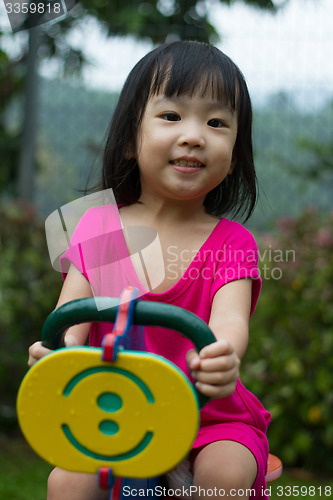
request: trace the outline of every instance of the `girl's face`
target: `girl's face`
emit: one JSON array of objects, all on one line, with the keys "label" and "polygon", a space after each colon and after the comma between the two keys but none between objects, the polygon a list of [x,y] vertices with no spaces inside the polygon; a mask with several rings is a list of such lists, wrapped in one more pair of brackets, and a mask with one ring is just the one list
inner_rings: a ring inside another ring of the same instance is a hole
[{"label": "girl's face", "polygon": [[139,167],[142,192],[141,201],[147,193],[157,195],[159,199],[188,200],[204,200],[206,194],[222,182],[228,174],[232,172],[233,151],[237,135],[237,120],[236,113],[229,108],[214,100],[209,96],[174,96],[169,98],[159,93],[149,99],[146,107],[137,139],[137,150],[136,157]]}]

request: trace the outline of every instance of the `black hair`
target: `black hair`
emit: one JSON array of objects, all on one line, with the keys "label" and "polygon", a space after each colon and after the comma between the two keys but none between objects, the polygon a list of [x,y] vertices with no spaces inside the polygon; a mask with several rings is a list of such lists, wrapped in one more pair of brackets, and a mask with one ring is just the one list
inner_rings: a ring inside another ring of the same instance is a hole
[{"label": "black hair", "polygon": [[100,189],[112,189],[117,203],[127,205],[137,202],[141,194],[141,188],[139,170],[137,163],[130,153],[137,150],[137,135],[149,97],[162,93],[167,97],[186,95],[191,96],[200,90],[203,96],[210,92],[213,99],[219,100],[230,107],[237,114],[238,130],[233,155],[233,173],[229,175],[216,187],[205,196],[204,205],[207,212],[216,215],[244,216],[247,221],[254,209],[257,199],[257,182],[253,158],[252,137],[252,106],[245,79],[237,66],[221,51],[215,47],[206,43],[191,41],[178,41],[161,45],[150,52],[137,63],[130,73],[124,85],[111,121],[103,157],[103,171]]}]

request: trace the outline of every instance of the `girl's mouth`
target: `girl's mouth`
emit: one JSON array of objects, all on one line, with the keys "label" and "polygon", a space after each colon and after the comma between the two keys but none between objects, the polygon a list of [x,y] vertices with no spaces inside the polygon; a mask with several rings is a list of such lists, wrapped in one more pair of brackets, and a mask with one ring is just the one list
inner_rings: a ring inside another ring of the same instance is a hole
[{"label": "girl's mouth", "polygon": [[205,165],[196,161],[178,160],[172,160],[174,161],[170,161],[170,163],[176,171],[177,170],[183,172],[190,172],[197,171],[201,168],[205,167]]}]

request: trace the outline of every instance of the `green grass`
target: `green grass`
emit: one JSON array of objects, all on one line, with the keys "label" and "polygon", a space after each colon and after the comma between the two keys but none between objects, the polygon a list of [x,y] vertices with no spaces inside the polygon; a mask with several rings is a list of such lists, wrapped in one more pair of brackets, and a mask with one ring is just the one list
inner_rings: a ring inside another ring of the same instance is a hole
[{"label": "green grass", "polygon": [[[0,499],[7,500],[46,500],[46,484],[48,475],[52,468],[42,460],[35,454],[21,437],[10,438],[0,435]],[[294,498],[313,500],[313,499],[324,500],[333,496],[333,480],[323,479],[316,478],[312,475],[303,471],[290,470],[283,473],[282,477],[267,486],[271,489],[270,500],[279,500],[282,498],[296,499]]]},{"label": "green grass", "polygon": [[52,467],[41,460],[21,438],[15,438],[9,439],[0,434],[0,498],[6,500],[46,500],[46,483],[48,475]]}]

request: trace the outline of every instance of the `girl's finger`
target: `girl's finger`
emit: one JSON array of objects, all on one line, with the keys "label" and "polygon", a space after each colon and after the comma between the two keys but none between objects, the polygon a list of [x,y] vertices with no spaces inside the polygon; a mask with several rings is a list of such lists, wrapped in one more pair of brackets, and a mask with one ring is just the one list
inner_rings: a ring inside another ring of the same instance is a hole
[{"label": "girl's finger", "polygon": [[211,398],[215,398],[228,397],[234,392],[236,384],[235,382],[222,386],[216,386],[199,382],[196,382],[195,385],[198,390],[203,394]]},{"label": "girl's finger", "polygon": [[198,382],[201,382],[205,384],[215,385],[219,386],[228,384],[236,381],[239,377],[239,373],[237,368],[228,371],[222,372],[221,371],[215,372],[204,372],[200,370],[196,372],[191,373],[192,377]]},{"label": "girl's finger", "polygon": [[44,347],[40,341],[34,343],[34,344],[30,346],[29,351],[28,366],[31,366],[30,367],[40,359],[51,352],[50,350]]},{"label": "girl's finger", "polygon": [[186,359],[187,365],[190,371],[199,369],[201,361],[199,356],[196,350],[194,349],[190,349],[186,354]]},{"label": "girl's finger", "polygon": [[233,354],[234,350],[231,344],[227,341],[223,339],[215,342],[205,347],[199,352],[200,358],[213,357],[224,355]]},{"label": "girl's finger", "polygon": [[200,370],[208,372],[220,371],[224,372],[232,369],[235,367],[239,368],[240,364],[239,358],[235,355],[227,355],[211,358],[205,358],[200,360]]}]

